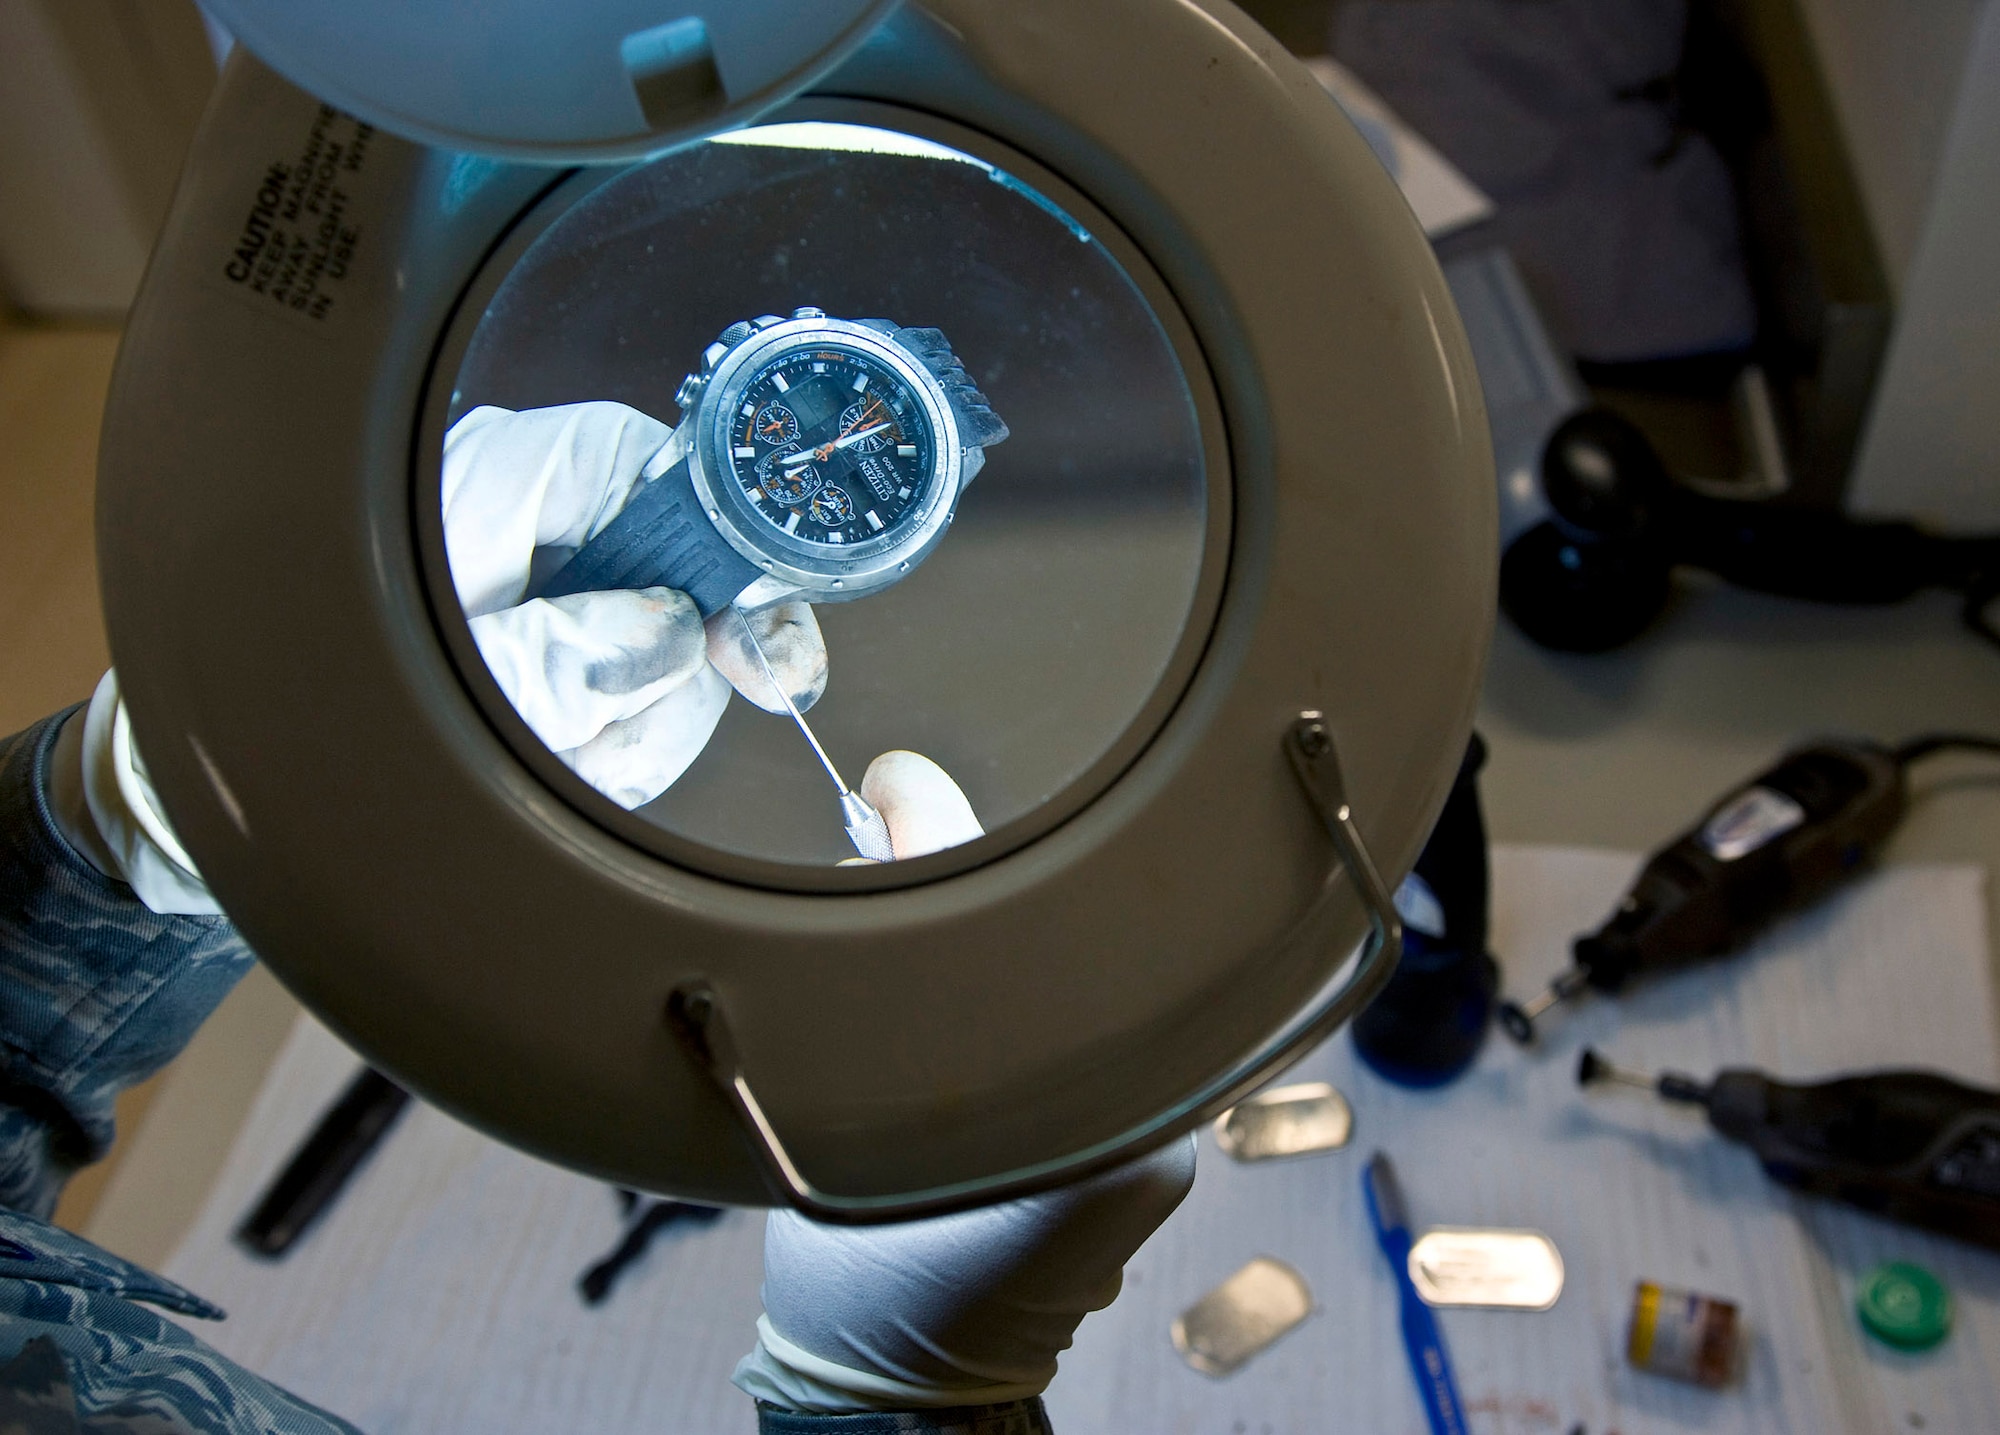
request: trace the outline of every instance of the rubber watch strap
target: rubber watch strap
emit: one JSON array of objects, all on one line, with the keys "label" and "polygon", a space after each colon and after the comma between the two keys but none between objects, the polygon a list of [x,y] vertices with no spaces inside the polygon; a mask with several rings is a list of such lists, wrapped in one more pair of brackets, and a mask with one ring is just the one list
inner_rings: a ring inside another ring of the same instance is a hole
[{"label": "rubber watch strap", "polygon": [[534,596],[548,598],[589,591],[634,590],[665,586],[688,594],[704,618],[727,607],[762,571],[730,547],[701,508],[692,489],[687,456],[638,490],[614,519],[547,580]]},{"label": "rubber watch strap", "polygon": [[934,327],[898,327],[892,320],[866,319],[854,321],[886,334],[920,360],[942,386],[959,422],[963,447],[984,449],[1005,440],[1011,431],[973,381],[941,330]]}]

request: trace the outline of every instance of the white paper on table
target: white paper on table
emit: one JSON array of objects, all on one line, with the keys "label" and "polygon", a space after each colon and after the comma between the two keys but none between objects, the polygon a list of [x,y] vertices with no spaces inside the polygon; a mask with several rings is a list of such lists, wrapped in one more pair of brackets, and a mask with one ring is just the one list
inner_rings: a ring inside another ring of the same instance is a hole
[{"label": "white paper on table", "polygon": [[1427,237],[1434,240],[1493,216],[1495,207],[1491,199],[1345,67],[1326,56],[1307,58],[1305,64],[1358,128],[1401,189]]},{"label": "white paper on table", "polygon": [[189,1327],[243,1365],[377,1435],[543,1435],[556,1431],[752,1435],[757,1423],[751,1401],[727,1383],[729,1374],[754,1342],[762,1252],[762,1212],[730,1211],[711,1226],[668,1227],[598,1308],[584,1307],[575,1287],[580,1274],[614,1247],[623,1229],[612,1188],[515,1152],[416,1100],[319,1224],[280,1262],[250,1258],[230,1242],[230,1232],[360,1065],[355,1055],[307,1014],[299,1017],[194,1228],[166,1269],[223,1304],[229,1320]]},{"label": "white paper on table", "polygon": [[[1879,873],[1771,933],[1745,955],[1550,1016],[1540,1052],[1525,1055],[1496,1031],[1470,1073],[1441,1091],[1411,1092],[1373,1076],[1339,1035],[1283,1078],[1330,1080],[1354,1106],[1355,1135],[1343,1151],[1282,1164],[1234,1165],[1204,1136],[1196,1191],[1129,1268],[1125,1297],[1085,1323],[1048,1400],[1059,1431],[1420,1433],[1426,1428],[1399,1335],[1396,1290],[1367,1224],[1359,1174],[1373,1149],[1392,1155],[1414,1223],[1538,1228],[1553,1238],[1566,1264],[1566,1290],[1549,1313],[1444,1309],[1437,1314],[1475,1435],[1684,1435],[1688,1430],[1746,1435],[1871,1435],[1897,1429],[1991,1435],[2000,1409],[2000,1257],[1775,1188],[1747,1151],[1711,1136],[1701,1115],[1630,1091],[1579,1092],[1573,1070],[1586,1043],[1637,1069],[1676,1068],[1705,1078],[1722,1065],[1754,1065],[1800,1081],[1870,1067],[1929,1065],[1990,1086],[2000,1077],[1979,868],[1908,865]],[[1634,873],[1638,858],[1594,850],[1499,846],[1493,855],[1494,945],[1509,993],[1529,995],[1566,963],[1570,938],[1603,922]],[[1228,1381],[1210,1381],[1181,1365],[1161,1335],[1178,1310],[1258,1253],[1282,1258],[1306,1275],[1317,1313]],[[1737,1388],[1715,1392],[1630,1370],[1623,1353],[1634,1282],[1643,1277],[1736,1300],[1752,1332],[1748,1373]],[[1898,1355],[1864,1337],[1852,1312],[1855,1278],[1885,1259],[1912,1259],[1939,1274],[1957,1298],[1957,1326],[1945,1345],[1923,1356]]]},{"label": "white paper on table", "polygon": [[[1550,1023],[1543,1051],[1526,1056],[1496,1033],[1470,1074],[1444,1090],[1413,1094],[1361,1069],[1343,1034],[1283,1077],[1332,1080],[1354,1105],[1356,1136],[1340,1153],[1241,1167],[1205,1138],[1194,1194],[1132,1262],[1120,1300],[1085,1322],[1047,1399],[1062,1435],[1284,1435],[1339,1431],[1418,1435],[1425,1429],[1398,1336],[1394,1287],[1368,1231],[1359,1185],[1361,1162],[1378,1147],[1395,1158],[1415,1223],[1536,1227],[1553,1237],[1567,1265],[1567,1289],[1549,1313],[1444,1310],[1439,1317],[1476,1435],[1680,1435],[1689,1429],[1762,1435],[1828,1435],[1922,1428],[1929,1435],[1990,1433],[2000,1402],[2000,1257],[1775,1189],[1746,1152],[1709,1135],[1699,1117],[1632,1092],[1578,1093],[1573,1063],[1586,1042],[1635,1067],[1672,1066],[1700,1076],[1736,1063],[1799,1079],[1870,1067],[1924,1064],[1990,1085],[2000,1081],[1978,869],[1901,866],[1876,875],[1773,933],[1746,956],[1583,1005]],[[749,1435],[755,1414],[726,1377],[753,1340],[763,1221],[750,1211],[664,1238],[597,1311],[577,1301],[575,1277],[617,1239],[616,1206],[605,1187],[509,1151],[425,1106],[414,1105],[323,1224],[283,1263],[258,1263],[229,1245],[228,1232],[356,1065],[336,1040],[305,1018],[272,1071],[202,1216],[166,1272],[231,1309],[230,1321],[196,1330],[235,1358],[380,1435],[665,1430],[678,1435]],[[1638,859],[1594,850],[1501,847],[1494,852],[1494,941],[1511,993],[1528,993],[1563,963],[1571,936],[1603,920]],[[1753,1333],[1749,1369],[1739,1388],[1713,1393],[1629,1370],[1622,1355],[1632,1284],[1643,1277],[1736,1299]],[[1212,1380],[1182,1365],[1167,1336],[1172,1317],[1256,1254],[1277,1256],[1306,1275],[1316,1314],[1229,1379]],[[1953,1289],[1958,1322],[1945,1346],[1922,1356],[1897,1355],[1863,1337],[1851,1311],[1855,1277],[1891,1257],[1924,1263]]]}]

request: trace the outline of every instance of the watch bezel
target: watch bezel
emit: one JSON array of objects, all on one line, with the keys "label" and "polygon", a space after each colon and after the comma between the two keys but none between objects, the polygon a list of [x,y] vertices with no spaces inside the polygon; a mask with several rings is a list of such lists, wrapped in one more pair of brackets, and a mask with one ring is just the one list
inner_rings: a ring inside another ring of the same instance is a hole
[{"label": "watch bezel", "polygon": [[[799,597],[814,602],[845,601],[877,591],[905,577],[940,540],[952,520],[963,484],[964,452],[957,420],[936,377],[904,348],[883,332],[852,321],[826,317],[784,320],[757,331],[724,354],[704,380],[685,421],[693,430],[689,467],[692,491],[717,531],[732,549]],[[752,384],[780,354],[819,346],[857,351],[886,365],[917,397],[933,435],[932,473],[893,531],[855,545],[837,557],[818,545],[784,535],[759,514],[736,478],[730,454],[732,419]]]}]

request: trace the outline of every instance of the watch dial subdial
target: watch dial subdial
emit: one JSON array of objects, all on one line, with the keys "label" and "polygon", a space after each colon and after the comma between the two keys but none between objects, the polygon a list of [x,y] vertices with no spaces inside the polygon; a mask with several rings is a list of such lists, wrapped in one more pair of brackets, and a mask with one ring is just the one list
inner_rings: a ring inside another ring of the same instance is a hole
[{"label": "watch dial subdial", "polygon": [[838,486],[822,488],[812,500],[811,511],[814,520],[829,529],[840,528],[852,523],[856,515],[855,505],[847,492]]},{"label": "watch dial subdial", "polygon": [[787,507],[794,507],[810,499],[822,488],[824,480],[816,464],[809,462],[786,465],[784,459],[797,456],[803,452],[795,442],[766,456],[757,465],[758,484],[771,499]]},{"label": "watch dial subdial", "polygon": [[749,441],[777,446],[791,444],[799,437],[799,424],[796,414],[783,403],[771,402],[762,406],[751,418]]},{"label": "watch dial subdial", "polygon": [[899,441],[900,433],[895,414],[879,396],[870,396],[848,406],[840,416],[840,435],[848,450],[858,454],[878,453]]}]

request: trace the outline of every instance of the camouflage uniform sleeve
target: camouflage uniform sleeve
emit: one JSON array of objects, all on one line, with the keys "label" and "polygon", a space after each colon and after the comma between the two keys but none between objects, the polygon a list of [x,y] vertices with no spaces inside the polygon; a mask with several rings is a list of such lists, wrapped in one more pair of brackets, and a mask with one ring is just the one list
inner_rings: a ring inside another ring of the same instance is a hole
[{"label": "camouflage uniform sleeve", "polygon": [[114,1095],[170,1061],[247,969],[254,957],[223,917],[157,915],[72,848],[51,816],[46,781],[50,752],[71,709],[0,742],[0,1430],[66,1435],[357,1435],[353,1427],[248,1372],[151,1307],[198,1319],[220,1319],[219,1308],[45,1220],[67,1176],[109,1148]]},{"label": "camouflage uniform sleeve", "polygon": [[127,885],[104,876],[70,845],[51,817],[46,782],[50,751],[73,707],[0,742],[0,1207],[46,1217],[69,1173],[105,1154],[113,1135],[113,1100],[119,1090],[155,1072],[177,1053],[255,959],[224,917],[158,915],[141,904]]},{"label": "camouflage uniform sleeve", "polygon": [[223,1312],[183,1288],[50,1224],[15,1212],[0,1210],[0,1431],[42,1435],[360,1435],[354,1427],[246,1370],[149,1306],[200,1319],[220,1319]]}]

